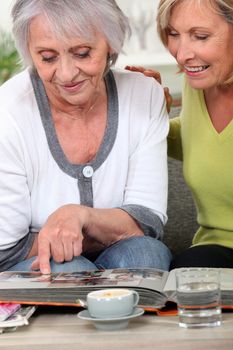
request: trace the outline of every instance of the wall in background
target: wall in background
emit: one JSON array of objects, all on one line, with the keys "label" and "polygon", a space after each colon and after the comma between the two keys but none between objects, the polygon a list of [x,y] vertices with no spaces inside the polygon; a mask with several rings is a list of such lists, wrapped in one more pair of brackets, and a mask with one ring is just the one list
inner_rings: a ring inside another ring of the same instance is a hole
[{"label": "wall in background", "polygon": [[[129,18],[130,20],[132,31],[132,36],[124,45],[123,53],[119,57],[117,64],[117,67],[124,67],[126,64],[131,65],[140,65],[158,70],[161,73],[163,85],[169,87],[172,94],[179,94],[181,90],[181,77],[177,73],[177,67],[175,61],[164,48],[159,39],[156,32],[156,10],[159,0],[116,0],[120,7]],[[11,30],[10,11],[13,0],[0,0],[0,28],[9,31]]]},{"label": "wall in background", "polygon": [[0,3],[0,28],[4,30],[10,31],[11,27],[10,14],[10,10],[12,2],[12,0],[1,0]]},{"label": "wall in background", "polygon": [[132,31],[132,37],[124,44],[123,52],[119,57],[117,64],[118,67],[123,67],[126,65],[138,65],[158,70],[161,73],[163,85],[169,87],[172,94],[175,95],[179,95],[181,91],[181,76],[177,73],[178,69],[175,60],[167,51],[162,44],[157,34],[156,27],[156,20],[157,8],[159,0],[116,0],[119,6],[124,12],[130,20]]}]

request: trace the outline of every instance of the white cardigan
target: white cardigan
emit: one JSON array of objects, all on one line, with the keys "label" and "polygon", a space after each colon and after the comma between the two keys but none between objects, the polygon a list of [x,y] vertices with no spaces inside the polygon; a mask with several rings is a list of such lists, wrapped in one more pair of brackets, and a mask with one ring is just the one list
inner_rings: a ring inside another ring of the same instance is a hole
[{"label": "white cardigan", "polygon": [[[68,203],[80,203],[80,194],[77,184],[79,180],[66,172],[58,162],[60,150],[52,152],[48,145],[48,135],[51,136],[49,142],[53,142],[53,137],[43,124],[38,107],[30,77],[29,70],[25,70],[8,81],[0,87],[0,250],[5,250],[16,245],[24,237],[30,232],[38,232],[44,224],[48,216],[59,207]],[[141,74],[124,71],[113,71],[118,99],[118,123],[115,136],[112,133],[110,124],[110,137],[115,137],[113,145],[110,151],[94,171],[92,178],[93,200],[93,207],[101,208],[123,207],[129,205],[134,205],[148,208],[159,217],[163,224],[166,222],[167,192],[167,154],[166,138],[168,131],[168,120],[162,87],[153,79],[145,77]],[[109,112],[111,114],[111,105]]]}]

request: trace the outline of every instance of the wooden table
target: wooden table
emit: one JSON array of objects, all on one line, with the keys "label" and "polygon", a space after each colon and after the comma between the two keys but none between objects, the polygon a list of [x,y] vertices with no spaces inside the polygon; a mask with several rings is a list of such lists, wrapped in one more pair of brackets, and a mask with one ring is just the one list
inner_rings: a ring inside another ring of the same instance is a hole
[{"label": "wooden table", "polygon": [[222,326],[214,328],[198,329],[185,329],[179,328],[178,323],[177,316],[163,317],[152,314],[147,314],[131,320],[127,328],[120,331],[100,331],[95,329],[92,323],[77,318],[77,312],[80,310],[69,310],[65,309],[54,312],[54,310],[44,310],[39,308],[31,318],[28,326],[19,327],[15,332],[9,333],[4,333],[0,335],[0,349],[9,350],[77,350],[85,349],[86,350],[129,350],[146,349],[179,350],[200,350],[204,349],[219,350],[229,350],[233,349],[233,312],[224,313]]}]

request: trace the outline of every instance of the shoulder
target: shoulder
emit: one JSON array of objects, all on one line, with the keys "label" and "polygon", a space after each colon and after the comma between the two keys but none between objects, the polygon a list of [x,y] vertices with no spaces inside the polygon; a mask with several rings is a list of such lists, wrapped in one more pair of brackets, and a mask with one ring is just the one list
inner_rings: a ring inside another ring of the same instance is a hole
[{"label": "shoulder", "polygon": [[25,132],[30,129],[32,124],[27,121],[32,120],[34,121],[39,113],[29,72],[28,70],[25,70],[20,73],[16,75],[0,86],[0,119],[1,139],[5,133],[5,135],[11,135],[15,132],[18,133]]},{"label": "shoulder", "polygon": [[140,91],[142,98],[145,90],[148,91],[152,90],[157,94],[162,96],[163,94],[163,89],[161,85],[153,78],[149,77],[147,77],[143,74],[139,72],[133,72],[122,69],[114,69],[112,70],[118,89],[120,89],[124,87],[127,87],[127,89],[132,89]]},{"label": "shoulder", "polygon": [[26,69],[13,77],[0,86],[0,102],[1,108],[7,109],[15,105],[18,109],[19,106],[18,101],[22,102],[24,99],[30,97],[33,92],[33,88],[31,83],[30,76],[28,69]]}]

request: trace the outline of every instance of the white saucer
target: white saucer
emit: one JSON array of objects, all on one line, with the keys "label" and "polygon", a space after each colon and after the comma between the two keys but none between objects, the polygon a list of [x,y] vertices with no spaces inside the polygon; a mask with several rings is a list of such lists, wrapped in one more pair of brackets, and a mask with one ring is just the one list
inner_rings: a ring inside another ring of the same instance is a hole
[{"label": "white saucer", "polygon": [[115,330],[119,330],[127,327],[130,319],[140,316],[145,312],[142,308],[135,308],[132,314],[123,317],[117,318],[94,318],[89,314],[88,310],[84,310],[78,313],[78,317],[83,320],[92,321],[97,329],[104,330],[108,330],[110,331]]}]

